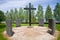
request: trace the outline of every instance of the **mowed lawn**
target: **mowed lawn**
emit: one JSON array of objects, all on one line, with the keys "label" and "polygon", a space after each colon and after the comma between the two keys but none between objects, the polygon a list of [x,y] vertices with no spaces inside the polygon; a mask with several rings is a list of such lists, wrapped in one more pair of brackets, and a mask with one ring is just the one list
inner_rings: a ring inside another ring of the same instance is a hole
[{"label": "mowed lawn", "polygon": [[[6,24],[2,23],[1,25],[0,23],[0,40],[8,40],[2,35],[4,34],[2,34],[5,29],[6,31]],[[56,24],[56,30],[60,31],[60,24]],[[28,26],[30,24],[21,24],[21,26]],[[38,24],[32,24],[32,26],[38,26]],[[44,24],[45,27],[48,27],[48,24]],[[58,40],[60,40],[60,34],[57,39]],[[16,25],[14,24],[11,25],[14,27],[16,27]]]}]

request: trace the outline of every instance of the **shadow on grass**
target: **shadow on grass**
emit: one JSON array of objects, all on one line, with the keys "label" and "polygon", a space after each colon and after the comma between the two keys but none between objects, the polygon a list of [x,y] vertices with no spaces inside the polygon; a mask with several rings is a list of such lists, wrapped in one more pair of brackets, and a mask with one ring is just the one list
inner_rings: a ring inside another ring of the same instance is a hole
[{"label": "shadow on grass", "polygon": [[0,23],[0,29],[2,29],[6,27],[6,24],[2,23],[1,25]]}]

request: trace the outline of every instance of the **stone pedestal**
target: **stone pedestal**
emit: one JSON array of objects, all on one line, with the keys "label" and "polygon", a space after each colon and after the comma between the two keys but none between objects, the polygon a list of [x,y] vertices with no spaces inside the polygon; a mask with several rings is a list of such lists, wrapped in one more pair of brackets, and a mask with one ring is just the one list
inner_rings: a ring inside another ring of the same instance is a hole
[{"label": "stone pedestal", "polygon": [[6,20],[6,31],[8,35],[8,36],[12,36],[13,35],[12,28],[12,21],[10,20]]},{"label": "stone pedestal", "polygon": [[50,34],[54,35],[55,31],[55,24],[56,24],[54,19],[49,19],[48,23],[50,24],[48,26],[51,30]]},{"label": "stone pedestal", "polygon": [[20,19],[16,19],[16,27],[20,27],[21,26],[20,23],[21,25]]},{"label": "stone pedestal", "polygon": [[43,26],[44,24],[44,19],[40,19],[38,20],[39,26]]}]

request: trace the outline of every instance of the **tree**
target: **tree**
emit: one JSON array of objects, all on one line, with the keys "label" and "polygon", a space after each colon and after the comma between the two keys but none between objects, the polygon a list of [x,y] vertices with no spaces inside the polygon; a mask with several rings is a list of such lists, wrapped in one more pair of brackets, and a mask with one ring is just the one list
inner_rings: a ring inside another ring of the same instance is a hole
[{"label": "tree", "polygon": [[14,23],[15,19],[15,14],[13,9],[11,9],[9,13],[10,13],[10,17],[13,23]]},{"label": "tree", "polygon": [[60,4],[58,3],[57,3],[54,10],[54,16],[56,20],[60,22]]},{"label": "tree", "polygon": [[45,18],[47,22],[49,20],[47,19],[52,19],[52,12],[50,6],[48,5],[45,12]]},{"label": "tree", "polygon": [[[31,12],[31,20],[32,24],[34,22],[36,22],[36,20],[35,11],[33,9]],[[31,7],[34,8],[33,4]]]},{"label": "tree", "polygon": [[23,9],[21,7],[19,10],[19,20],[20,18],[22,22],[23,21],[23,17],[24,13],[23,15]]},{"label": "tree", "polygon": [[14,16],[12,15],[14,15],[13,13],[13,9],[9,10],[11,11],[8,11],[5,13],[6,19],[11,19],[12,21]]},{"label": "tree", "polygon": [[37,21],[40,19],[43,19],[43,8],[39,3],[38,7],[37,14],[36,13]]},{"label": "tree", "polygon": [[9,16],[9,12],[8,10],[5,14],[6,19],[7,19],[11,18]]},{"label": "tree", "polygon": [[4,17],[4,12],[0,10],[0,23],[3,21],[5,16]]},{"label": "tree", "polygon": [[15,15],[15,19],[17,19],[19,15],[18,12],[17,8],[15,8],[15,13],[14,11]]},{"label": "tree", "polygon": [[[29,12],[30,11],[26,10],[24,12],[24,18],[27,24],[28,20],[29,15],[28,17],[29,13]],[[27,4],[26,7],[27,8],[28,8]]]}]

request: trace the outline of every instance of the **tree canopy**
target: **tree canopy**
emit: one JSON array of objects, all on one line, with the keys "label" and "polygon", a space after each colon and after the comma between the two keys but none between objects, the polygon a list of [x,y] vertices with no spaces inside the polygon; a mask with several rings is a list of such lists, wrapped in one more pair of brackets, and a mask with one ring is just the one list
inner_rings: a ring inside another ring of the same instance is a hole
[{"label": "tree canopy", "polygon": [[[39,4],[37,8],[35,9],[37,9],[36,13],[33,9],[31,12],[31,22],[38,22],[39,19],[43,19],[44,17],[44,20],[48,21],[48,19],[50,19],[54,18],[58,21],[60,22],[60,4],[58,3],[57,3],[53,12],[52,11],[50,5],[47,6],[46,11],[43,11],[43,7]],[[21,19],[21,22],[25,22],[28,23],[29,19],[29,11],[27,10],[23,10],[23,8],[18,8],[20,9],[15,8],[14,10],[12,9],[9,11],[7,11],[5,17],[6,15],[6,19],[12,19],[13,21],[17,18]],[[35,6],[31,5],[32,8]],[[28,5],[25,7],[28,8]],[[44,14],[45,12],[45,16]],[[1,14],[0,13],[0,15],[1,15]]]},{"label": "tree canopy", "polygon": [[2,21],[5,19],[4,12],[0,10],[0,24],[1,22]]},{"label": "tree canopy", "polygon": [[60,22],[60,4],[58,3],[57,3],[54,10],[54,16],[56,20]]},{"label": "tree canopy", "polygon": [[45,18],[47,22],[49,20],[47,19],[52,19],[52,11],[49,5],[48,5],[45,12]]}]

